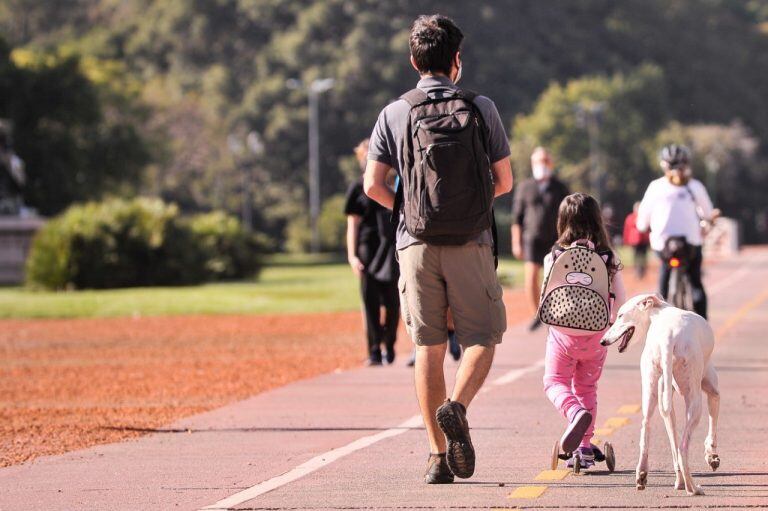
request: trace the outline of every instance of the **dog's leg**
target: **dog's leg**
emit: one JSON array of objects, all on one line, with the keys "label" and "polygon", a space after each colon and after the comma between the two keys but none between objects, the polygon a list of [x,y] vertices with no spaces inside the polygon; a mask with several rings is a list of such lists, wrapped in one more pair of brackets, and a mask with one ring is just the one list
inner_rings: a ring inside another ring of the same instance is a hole
[{"label": "dog's leg", "polygon": [[705,460],[714,472],[719,466],[721,462],[717,453],[717,424],[719,415],[720,397],[718,381],[718,376],[713,366],[710,362],[706,367],[704,377],[702,381],[702,390],[707,394],[709,419],[708,424],[708,435],[705,440]]},{"label": "dog's leg", "polygon": [[[658,395],[659,409],[664,422],[670,445],[670,449],[672,454],[673,468],[675,472],[675,482],[674,487],[679,490],[685,488],[683,474],[680,466],[679,459],[678,441],[676,431],[676,422],[673,401],[674,390],[672,382],[672,369],[670,360],[670,366],[662,370],[662,377],[658,383]],[[661,362],[666,364],[666,361]]]},{"label": "dog's leg", "polygon": [[645,368],[645,364],[641,364],[642,370],[642,407],[643,417],[641,426],[640,445],[640,455],[638,465],[636,471],[636,488],[639,490],[644,490],[647,484],[648,468],[648,454],[650,430],[650,421],[654,413],[656,407],[657,393],[657,382],[659,378],[659,373],[654,367],[649,364]]},{"label": "dog's leg", "polygon": [[700,487],[694,484],[690,470],[688,454],[692,434],[700,420],[702,405],[702,396],[698,385],[690,383],[701,381],[701,375],[691,375],[693,378],[688,384],[685,389],[681,389],[684,396],[686,408],[686,422],[682,434],[679,450],[678,461],[683,473],[686,491],[688,495],[704,495]]}]

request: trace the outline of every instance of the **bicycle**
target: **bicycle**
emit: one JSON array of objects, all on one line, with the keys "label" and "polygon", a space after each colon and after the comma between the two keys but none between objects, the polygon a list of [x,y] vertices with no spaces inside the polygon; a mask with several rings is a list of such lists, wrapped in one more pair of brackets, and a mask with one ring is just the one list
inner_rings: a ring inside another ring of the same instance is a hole
[{"label": "bicycle", "polygon": [[688,275],[688,266],[690,262],[692,254],[692,247],[687,241],[685,237],[670,237],[665,244],[664,257],[664,263],[667,267],[669,271],[669,280],[668,299],[672,305],[678,308],[693,311],[693,302],[692,289]]}]

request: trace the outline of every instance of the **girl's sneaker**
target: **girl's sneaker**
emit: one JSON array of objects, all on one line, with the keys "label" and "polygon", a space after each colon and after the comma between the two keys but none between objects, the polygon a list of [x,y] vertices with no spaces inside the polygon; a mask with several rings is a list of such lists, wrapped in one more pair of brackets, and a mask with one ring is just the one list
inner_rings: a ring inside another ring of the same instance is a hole
[{"label": "girl's sneaker", "polygon": [[[588,447],[579,447],[576,452],[580,455],[580,469],[586,469],[590,468],[595,465],[595,455],[593,449]],[[573,468],[573,457],[567,461],[566,467]]]},{"label": "girl's sneaker", "polygon": [[561,447],[565,453],[569,453],[573,452],[578,447],[582,440],[585,433],[592,421],[592,415],[585,409],[581,409],[576,413],[563,434],[560,441]]}]

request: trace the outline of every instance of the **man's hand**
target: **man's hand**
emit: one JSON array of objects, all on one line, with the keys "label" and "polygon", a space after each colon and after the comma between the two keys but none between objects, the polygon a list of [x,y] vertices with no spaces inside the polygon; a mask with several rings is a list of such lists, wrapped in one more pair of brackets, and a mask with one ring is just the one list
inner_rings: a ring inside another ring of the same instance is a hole
[{"label": "man's hand", "polygon": [[352,269],[353,273],[358,277],[360,277],[364,271],[365,267],[358,257],[352,255],[348,260],[349,264]]},{"label": "man's hand", "polygon": [[522,231],[520,225],[513,224],[511,229],[512,239],[512,249],[513,255],[516,259],[521,260],[523,259],[522,239]]}]

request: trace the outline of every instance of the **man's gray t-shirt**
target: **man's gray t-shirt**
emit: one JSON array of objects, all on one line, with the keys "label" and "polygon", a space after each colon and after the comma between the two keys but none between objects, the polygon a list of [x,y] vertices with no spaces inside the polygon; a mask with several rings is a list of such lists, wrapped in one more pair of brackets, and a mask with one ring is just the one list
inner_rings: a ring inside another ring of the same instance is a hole
[{"label": "man's gray t-shirt", "polygon": [[[383,109],[379,116],[370,139],[368,154],[368,158],[391,166],[400,174],[404,164],[403,151],[404,138],[407,127],[410,106],[405,100],[399,99]],[[495,104],[486,96],[477,96],[473,101],[480,111],[489,133],[489,157],[491,162],[496,162],[510,156],[509,142]],[[416,86],[432,97],[439,97],[447,91],[459,88],[448,78],[443,76],[422,78]],[[399,250],[422,241],[413,237],[407,232],[402,214],[401,213],[396,235],[396,248]],[[492,232],[488,230],[479,235],[476,241],[481,244],[492,244]]]}]

